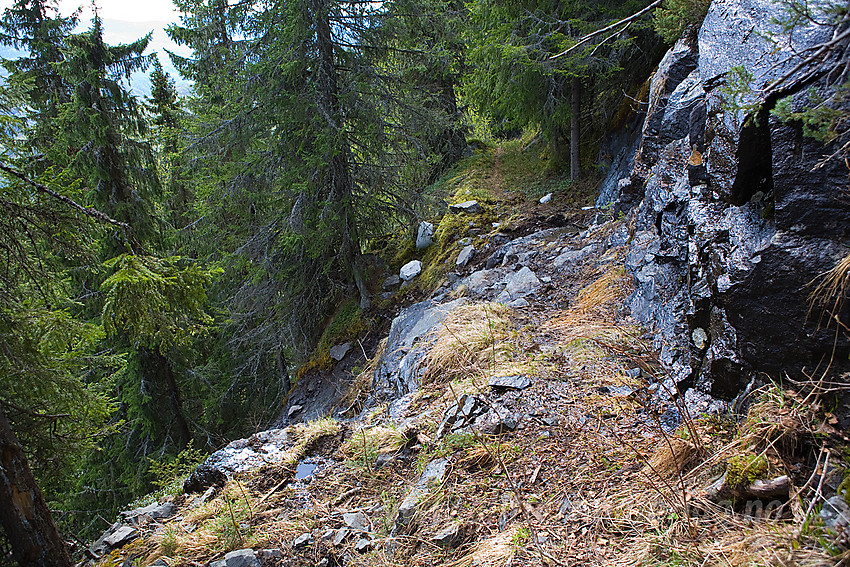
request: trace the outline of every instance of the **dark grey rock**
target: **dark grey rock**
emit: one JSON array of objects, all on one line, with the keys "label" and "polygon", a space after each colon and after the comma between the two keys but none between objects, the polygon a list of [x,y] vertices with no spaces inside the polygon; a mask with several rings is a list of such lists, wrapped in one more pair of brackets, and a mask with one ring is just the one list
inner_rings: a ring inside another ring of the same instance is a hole
[{"label": "dark grey rock", "polygon": [[140,537],[137,529],[126,525],[120,525],[102,539],[104,544],[110,548],[118,548]]},{"label": "dark grey rock", "polygon": [[174,515],[178,508],[171,502],[165,502],[163,503],[153,503],[147,506],[138,508],[128,511],[122,511],[121,516],[127,521],[131,521],[136,517],[145,515],[154,520],[159,520],[168,518]]},{"label": "dark grey rock", "polygon": [[354,550],[360,553],[366,553],[372,549],[372,542],[367,538],[361,538],[356,542]]},{"label": "dark grey rock", "polygon": [[439,304],[431,300],[418,303],[404,309],[392,322],[385,349],[376,369],[376,389],[381,397],[396,397],[412,392],[417,388],[421,374],[421,365],[426,353],[426,348],[430,343],[429,333],[442,322],[449,313],[467,302],[464,297],[447,303]]},{"label": "dark grey rock", "polygon": [[531,381],[527,376],[521,375],[514,375],[510,376],[496,376],[489,379],[488,384],[491,388],[498,390],[505,390],[509,389],[518,390],[523,390],[531,385]]},{"label": "dark grey rock", "polygon": [[266,549],[258,550],[256,553],[257,558],[263,561],[276,559],[280,559],[283,557],[283,553],[281,549],[276,549],[272,548],[270,549]]},{"label": "dark grey rock", "polygon": [[385,290],[389,290],[400,285],[401,283],[401,279],[396,273],[387,277],[382,284],[382,288]]},{"label": "dark grey rock", "polygon": [[454,547],[460,543],[462,539],[462,527],[460,523],[454,522],[439,531],[433,536],[432,540],[437,546],[445,548]]},{"label": "dark grey rock", "polygon": [[832,528],[843,528],[850,525],[850,509],[843,495],[837,495],[828,499],[824,504],[820,513],[820,517],[823,521],[825,526]]},{"label": "dark grey rock", "polygon": [[439,425],[435,434],[438,439],[445,435],[466,427],[473,423],[474,419],[484,413],[488,407],[484,399],[479,396],[463,394],[458,399],[458,403],[448,408],[444,415],[443,419]]},{"label": "dark grey rock", "polygon": [[486,435],[500,435],[507,432],[516,430],[519,424],[519,418],[512,412],[502,406],[494,404],[488,411],[475,420],[474,425],[480,432]]},{"label": "dark grey rock", "polygon": [[683,41],[678,41],[663,58],[651,82],[649,108],[643,125],[638,160],[645,161],[654,161],[664,147],[672,141],[683,138],[688,132],[687,127],[691,108],[686,105],[676,105],[676,100],[684,98],[682,94],[671,102],[672,96],[680,86],[685,85],[689,77],[697,84],[698,80],[692,74],[697,68],[698,55],[692,47]]},{"label": "dark grey rock", "polygon": [[261,563],[252,549],[241,549],[226,553],[224,559],[226,567],[261,567]]},{"label": "dark grey rock", "polygon": [[446,471],[448,462],[447,459],[438,459],[429,463],[414,486],[399,506],[395,523],[397,529],[402,529],[409,524],[415,515],[421,503],[435,487],[441,483]]},{"label": "dark grey rock", "polygon": [[184,483],[183,489],[184,493],[188,494],[202,492],[211,487],[217,487],[222,486],[226,483],[227,477],[223,471],[211,465],[203,464],[196,468],[190,476]]},{"label": "dark grey rock", "polygon": [[462,203],[454,204],[449,206],[449,210],[453,212],[458,213],[476,214],[481,211],[481,207],[479,203],[475,200],[471,200]]}]

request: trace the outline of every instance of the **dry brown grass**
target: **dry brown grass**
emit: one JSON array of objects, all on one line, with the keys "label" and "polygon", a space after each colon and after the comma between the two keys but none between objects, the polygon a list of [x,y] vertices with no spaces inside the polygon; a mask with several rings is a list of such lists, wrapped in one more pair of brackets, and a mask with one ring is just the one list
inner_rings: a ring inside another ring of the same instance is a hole
[{"label": "dry brown grass", "polygon": [[424,382],[446,382],[456,378],[461,379],[493,373],[497,362],[499,348],[497,344],[510,336],[509,308],[499,303],[480,303],[460,307],[447,316],[442,326],[436,330],[436,341],[429,351],[425,363],[428,369]]},{"label": "dry brown grass", "polygon": [[694,461],[699,456],[699,451],[693,442],[676,437],[669,437],[667,441],[661,444],[658,448],[647,460],[647,466],[651,474],[661,475],[665,477],[671,477],[679,474],[686,469],[690,469],[695,464]]},{"label": "dry brown grass", "polygon": [[386,349],[387,338],[383,338],[380,342],[374,355],[367,363],[363,370],[355,377],[342,399],[337,403],[338,407],[343,408],[343,414],[350,417],[359,412],[362,408],[362,399],[371,389],[374,381],[375,371]]},{"label": "dry brown grass", "polygon": [[[850,253],[838,262],[832,269],[813,281],[810,285],[817,283],[809,296],[810,312],[817,304],[825,310],[827,319],[833,319],[846,331],[850,331],[848,327],[849,322],[841,321],[838,317],[842,310],[845,299],[850,291]],[[821,316],[819,323],[822,323],[823,316]]]},{"label": "dry brown grass", "polygon": [[477,543],[470,552],[453,562],[444,564],[448,567],[469,567],[473,565],[477,567],[503,567],[511,563],[511,559],[516,553],[517,546],[515,543],[519,528],[515,526],[510,529],[496,534]]},{"label": "dry brown grass", "polygon": [[627,382],[623,373],[627,368],[637,365],[650,370],[654,356],[642,336],[644,331],[637,324],[618,320],[618,311],[624,299],[633,290],[632,277],[620,266],[612,265],[579,292],[573,305],[568,309],[554,313],[543,325],[543,330],[556,336],[562,352],[567,357],[574,372],[583,378],[585,382],[601,385],[623,384]]},{"label": "dry brown grass", "polygon": [[374,460],[378,455],[396,452],[406,443],[407,439],[402,431],[395,428],[380,425],[372,427],[359,429],[353,433],[340,449],[341,454],[348,460],[371,464],[367,461]]}]

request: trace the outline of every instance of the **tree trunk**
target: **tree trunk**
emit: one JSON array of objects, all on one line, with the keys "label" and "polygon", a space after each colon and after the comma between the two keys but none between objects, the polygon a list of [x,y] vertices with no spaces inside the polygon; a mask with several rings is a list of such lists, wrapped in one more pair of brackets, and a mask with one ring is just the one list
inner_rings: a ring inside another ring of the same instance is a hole
[{"label": "tree trunk", "polygon": [[571,88],[571,125],[570,148],[570,180],[577,181],[580,176],[580,97],[581,85],[578,77],[573,77]]},{"label": "tree trunk", "polygon": [[337,203],[342,221],[342,241],[341,252],[360,295],[360,309],[367,309],[370,304],[362,263],[357,227],[354,218],[353,204],[354,182],[351,170],[351,151],[344,128],[342,113],[340,108],[338,78],[330,20],[328,0],[311,0],[310,7],[316,28],[316,43],[319,60],[317,84],[319,89],[317,102],[321,113],[325,116],[327,127],[334,133],[335,147],[326,150],[329,157],[327,175],[331,202]]},{"label": "tree trunk", "polygon": [[164,386],[172,408],[172,417],[170,421],[166,414],[160,412],[158,415],[161,422],[167,425],[169,421],[173,423],[177,431],[177,446],[181,450],[187,446],[192,437],[183,406],[182,394],[170,361],[158,351],[140,347],[140,353],[143,363],[143,369],[148,379],[163,386],[156,386],[157,389]]},{"label": "tree trunk", "polygon": [[72,565],[65,545],[59,534],[41,491],[36,483],[21,447],[11,428],[0,402],[0,521],[6,536],[12,547],[13,555],[20,567],[68,567]]}]

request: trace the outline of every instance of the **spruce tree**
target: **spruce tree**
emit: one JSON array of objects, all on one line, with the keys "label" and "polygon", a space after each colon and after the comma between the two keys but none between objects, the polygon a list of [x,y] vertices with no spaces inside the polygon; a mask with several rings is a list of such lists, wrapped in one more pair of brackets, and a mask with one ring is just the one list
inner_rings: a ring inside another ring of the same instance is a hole
[{"label": "spruce tree", "polygon": [[[59,16],[56,0],[18,0],[4,11],[0,24],[0,44],[22,50],[22,55],[14,59],[4,59],[2,65],[8,74],[5,80],[11,87],[16,85],[24,92],[17,111],[26,121],[19,140],[6,140],[16,147],[16,152],[27,161],[18,164],[34,175],[38,175],[50,166],[44,155],[53,144],[58,130],[57,118],[60,106],[70,100],[71,89],[58,70],[64,62],[63,41],[77,24],[76,14],[69,17]],[[16,144],[21,139],[25,139],[26,143]]]}]

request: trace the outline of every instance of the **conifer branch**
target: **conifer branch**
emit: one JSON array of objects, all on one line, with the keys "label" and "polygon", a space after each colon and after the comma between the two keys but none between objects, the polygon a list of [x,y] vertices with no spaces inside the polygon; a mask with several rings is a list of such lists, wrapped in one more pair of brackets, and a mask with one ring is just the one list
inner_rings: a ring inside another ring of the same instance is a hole
[{"label": "conifer branch", "polygon": [[132,235],[132,227],[127,223],[112,218],[100,211],[96,209],[82,205],[70,198],[57,192],[52,190],[46,186],[30,178],[25,174],[5,164],[0,163],[0,169],[32,186],[37,191],[61,202],[67,206],[87,216],[103,223],[110,224],[119,228],[124,232],[129,242],[134,249],[139,248],[139,244]]},{"label": "conifer branch", "polygon": [[634,14],[618,21],[606,27],[591,33],[580,39],[576,44],[561,52],[548,58],[550,61],[568,54],[582,45],[586,43],[595,37],[603,34],[615,28],[624,24],[628,24],[642,16],[653,9],[661,5],[662,0],[656,0],[645,8]]}]

